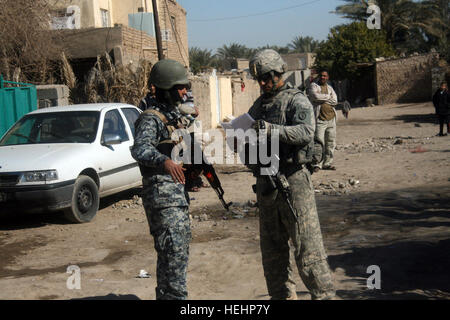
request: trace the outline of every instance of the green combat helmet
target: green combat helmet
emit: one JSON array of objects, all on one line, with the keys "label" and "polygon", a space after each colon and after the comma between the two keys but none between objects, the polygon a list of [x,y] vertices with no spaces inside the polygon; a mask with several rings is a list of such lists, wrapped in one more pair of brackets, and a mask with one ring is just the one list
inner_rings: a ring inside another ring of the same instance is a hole
[{"label": "green combat helmet", "polygon": [[157,62],[153,67],[150,74],[149,81],[151,83],[156,87],[164,90],[168,90],[172,88],[176,85],[189,85],[189,82],[187,72],[184,66],[180,63],[174,60],[169,59],[165,59]]},{"label": "green combat helmet", "polygon": [[258,77],[270,72],[276,72],[283,75],[287,70],[287,65],[281,57],[275,50],[269,49],[265,49],[255,54],[256,55],[250,60],[249,66],[250,72],[254,79],[258,79]]}]

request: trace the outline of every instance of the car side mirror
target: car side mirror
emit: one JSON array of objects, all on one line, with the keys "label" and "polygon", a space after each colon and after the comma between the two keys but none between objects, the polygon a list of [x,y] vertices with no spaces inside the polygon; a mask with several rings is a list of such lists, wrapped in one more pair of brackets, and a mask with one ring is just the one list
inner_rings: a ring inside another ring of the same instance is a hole
[{"label": "car side mirror", "polygon": [[102,145],[108,146],[111,145],[115,145],[123,143],[121,137],[117,134],[104,134],[103,137],[102,141]]}]

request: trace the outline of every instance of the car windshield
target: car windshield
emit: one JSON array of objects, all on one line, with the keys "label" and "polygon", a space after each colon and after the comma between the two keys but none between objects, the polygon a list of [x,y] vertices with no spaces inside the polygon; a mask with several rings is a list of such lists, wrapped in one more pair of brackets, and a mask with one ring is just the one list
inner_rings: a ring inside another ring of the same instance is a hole
[{"label": "car windshield", "polygon": [[31,114],[24,117],[15,124],[8,132],[0,142],[0,146],[10,145],[33,144],[64,143],[92,143],[96,138],[99,121],[100,113],[95,111],[75,111],[71,112],[55,112]]}]

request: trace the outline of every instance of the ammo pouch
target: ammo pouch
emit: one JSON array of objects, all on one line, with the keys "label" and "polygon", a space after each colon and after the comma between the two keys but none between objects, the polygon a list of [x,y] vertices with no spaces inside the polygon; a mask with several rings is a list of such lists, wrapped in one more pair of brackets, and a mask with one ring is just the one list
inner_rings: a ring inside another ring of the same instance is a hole
[{"label": "ammo pouch", "polygon": [[[159,152],[170,158],[171,158],[172,151],[174,147],[178,142],[174,141],[170,139],[166,140],[160,141],[156,148]],[[176,129],[176,127],[172,125],[169,125],[167,118],[164,114],[154,109],[148,109],[143,112],[151,114],[156,116],[163,122],[167,129],[170,138],[172,134]],[[163,175],[167,174],[163,168],[149,167],[144,166],[139,164],[140,171],[142,176]]]},{"label": "ammo pouch", "polygon": [[295,164],[304,165],[312,162],[313,158],[314,150],[314,141],[311,141],[308,145],[300,148],[301,147],[296,147],[294,150],[293,159]]}]

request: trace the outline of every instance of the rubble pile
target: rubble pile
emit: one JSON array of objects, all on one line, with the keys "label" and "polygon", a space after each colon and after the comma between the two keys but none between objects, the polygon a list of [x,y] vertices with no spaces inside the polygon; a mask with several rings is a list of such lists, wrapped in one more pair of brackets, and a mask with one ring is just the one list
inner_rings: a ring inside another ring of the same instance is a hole
[{"label": "rubble pile", "polygon": [[132,199],[127,200],[123,200],[113,204],[112,207],[114,209],[136,209],[143,208],[142,200],[138,195],[134,195]]},{"label": "rubble pile", "polygon": [[336,149],[340,151],[344,151],[350,154],[354,154],[364,152],[372,153],[385,152],[397,150],[402,149],[407,149],[417,145],[418,144],[428,144],[432,143],[429,137],[423,138],[415,138],[410,136],[406,137],[401,137],[397,136],[395,137],[391,137],[371,138],[361,141],[354,142],[350,144],[337,144]]},{"label": "rubble pile", "polygon": [[[248,200],[247,202],[243,203],[237,202],[232,204],[229,211],[224,211],[220,213],[223,220],[238,219],[242,219],[248,217],[256,217],[258,214],[258,210],[256,201],[252,200]],[[190,215],[191,221],[200,221],[198,222],[213,220],[213,215],[209,214],[214,211],[206,207],[202,207],[198,213],[198,211]]]},{"label": "rubble pile", "polygon": [[342,181],[332,180],[328,183],[320,182],[315,182],[314,187],[315,193],[325,195],[338,196],[351,193],[355,189],[359,187],[361,181],[351,178],[346,181]]}]

